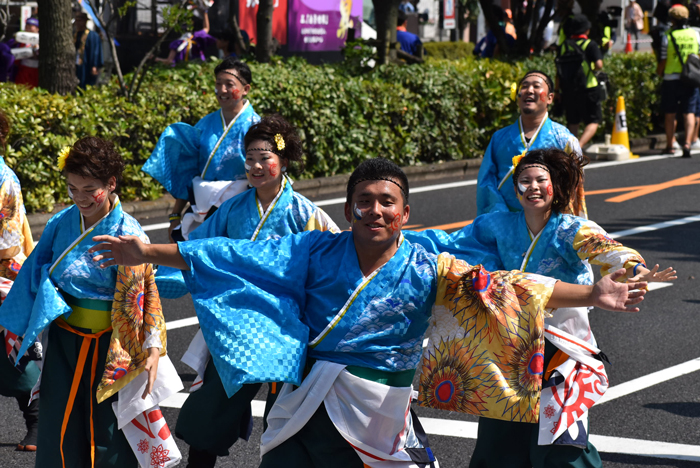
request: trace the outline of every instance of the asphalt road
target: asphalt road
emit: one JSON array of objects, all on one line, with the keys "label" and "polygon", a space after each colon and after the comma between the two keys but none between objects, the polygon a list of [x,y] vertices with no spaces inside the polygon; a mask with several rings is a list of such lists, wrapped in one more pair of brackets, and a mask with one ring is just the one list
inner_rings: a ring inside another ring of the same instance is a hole
[{"label": "asphalt road", "polygon": [[[613,364],[606,367],[612,385],[608,392],[609,400],[594,407],[590,412],[590,430],[606,467],[700,467],[700,345],[698,341],[700,300],[700,158],[697,154],[693,159],[643,157],[629,164],[593,163],[587,171],[586,185],[589,216],[609,232],[614,233],[695,216],[697,220],[620,236],[618,240],[640,252],[650,264],[659,263],[662,267],[671,266],[677,269],[679,278],[674,284],[649,292],[638,314],[591,311],[591,324],[599,344]],[[462,181],[462,186],[449,188],[426,187],[423,192],[412,192],[410,225],[420,228],[442,226],[448,229],[475,218],[475,184],[468,178],[416,184],[413,188]],[[416,408],[430,434],[431,445],[442,467],[467,467],[474,445],[475,417]],[[22,418],[13,399],[1,398],[0,417],[6,422],[0,426],[0,467],[30,467],[34,465],[34,454],[13,451],[24,434]],[[229,457],[219,459],[217,467],[257,467],[262,420],[257,416],[251,442],[235,444]],[[168,330],[168,351],[186,387],[193,381],[193,372],[179,360],[197,330],[195,325]],[[186,298],[176,301],[164,300],[164,308],[168,322],[195,316],[191,302]],[[347,227],[342,204],[336,202],[322,206],[342,228]],[[165,212],[140,219],[142,225],[147,226],[167,221]],[[165,242],[166,230],[149,230],[152,242]],[[175,408],[164,408],[164,413],[173,428],[179,411]],[[257,398],[262,400],[266,391],[264,386]],[[181,450],[186,457],[187,449],[179,440]],[[338,194],[325,200],[342,196]]]}]

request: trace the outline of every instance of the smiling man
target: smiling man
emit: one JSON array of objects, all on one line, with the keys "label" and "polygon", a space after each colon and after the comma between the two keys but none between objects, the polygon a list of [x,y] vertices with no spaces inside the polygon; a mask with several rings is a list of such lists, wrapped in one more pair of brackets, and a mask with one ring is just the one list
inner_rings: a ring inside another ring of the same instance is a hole
[{"label": "smiling man", "polygon": [[[632,311],[645,291],[630,292],[641,284],[620,284],[606,278],[594,286],[571,285],[540,276],[511,272],[489,272],[445,254],[437,256],[404,239],[401,229],[410,216],[408,180],[400,167],[382,158],[364,161],[349,178],[345,214],[352,231],[338,234],[314,231],[262,242],[215,238],[164,245],[145,245],[134,237],[95,236],[94,260],[104,265],[152,262],[182,269],[189,285],[207,285],[191,290],[201,327],[211,327],[219,341],[209,344],[227,393],[232,394],[245,382],[287,381],[267,417],[268,427],[262,438],[262,468],[285,466],[327,468],[399,467],[412,468],[437,465],[417,418],[410,411],[413,377],[421,361],[423,337],[433,316],[433,305],[457,314],[469,313],[472,319],[492,321],[485,331],[498,329],[496,322],[517,320],[520,314],[542,318],[544,307],[598,306],[611,310]],[[454,393],[462,409],[485,397],[459,387]],[[520,338],[509,336],[503,349],[513,349]],[[457,359],[463,359],[462,347],[449,347]],[[474,375],[465,375],[462,384],[474,382]],[[296,362],[296,372],[289,372],[289,362]],[[502,308],[496,314],[490,314],[496,303]],[[539,399],[539,389],[531,391],[533,399]],[[269,332],[263,335],[255,330],[263,327]],[[480,366],[466,367],[470,373]]]},{"label": "smiling man", "polygon": [[[523,155],[531,150],[554,147],[580,157],[582,153],[578,140],[564,126],[552,121],[548,115],[548,107],[554,100],[554,86],[550,77],[541,71],[531,70],[523,77],[519,84],[516,97],[520,115],[517,122],[496,132],[492,137],[483,159],[478,176],[477,199],[478,214],[502,211],[522,211],[522,209],[512,185],[513,157]],[[567,212],[580,216],[587,217],[583,188],[581,184]]]},{"label": "smiling man", "polygon": [[[200,225],[211,211],[215,210],[223,202],[246,189],[244,136],[252,125],[260,121],[260,117],[246,98],[251,89],[252,75],[248,65],[232,57],[226,57],[215,69],[215,94],[221,109],[204,117],[194,126],[180,122],[168,126],[162,134],[152,154],[143,166],[143,171],[155,178],[177,200],[170,218],[169,235],[172,241],[187,239],[190,232]],[[183,213],[189,200],[191,207],[187,212]]]}]

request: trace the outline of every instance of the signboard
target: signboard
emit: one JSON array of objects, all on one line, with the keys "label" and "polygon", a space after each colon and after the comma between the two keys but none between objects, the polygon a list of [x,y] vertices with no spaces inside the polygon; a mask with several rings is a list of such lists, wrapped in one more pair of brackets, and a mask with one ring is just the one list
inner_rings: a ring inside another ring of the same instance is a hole
[{"label": "signboard", "polygon": [[456,7],[455,3],[459,0],[443,0],[444,3],[443,29],[456,29],[456,13],[455,11]]},{"label": "signboard", "polygon": [[326,51],[339,50],[344,46],[348,36],[348,30],[354,28],[356,32],[356,37],[360,37],[362,21],[363,0],[290,0],[289,11],[289,41],[288,45],[290,51]]},{"label": "signboard", "polygon": [[[257,43],[257,16],[259,0],[239,0],[239,16],[238,14],[239,27],[247,32],[252,43]],[[274,7],[272,21],[273,36],[279,43],[283,45],[287,43],[287,6],[288,0],[274,0]]]}]

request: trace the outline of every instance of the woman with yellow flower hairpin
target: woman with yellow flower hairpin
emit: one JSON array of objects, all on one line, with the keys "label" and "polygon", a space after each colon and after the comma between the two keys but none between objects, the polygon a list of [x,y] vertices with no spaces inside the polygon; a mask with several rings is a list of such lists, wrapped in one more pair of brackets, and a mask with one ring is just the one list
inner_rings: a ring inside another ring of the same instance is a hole
[{"label": "woman with yellow flower hairpin", "polygon": [[[405,234],[409,240],[423,244],[430,250],[441,252],[448,251],[472,263],[479,263],[488,269],[518,270],[552,277],[562,281],[586,285],[593,284],[591,265],[600,265],[603,276],[621,269],[627,270],[624,280],[653,282],[668,281],[677,278],[672,268],[660,271],[658,265],[649,270],[638,252],[615,241],[595,222],[564,213],[583,176],[584,161],[558,149],[537,149],[514,159],[513,190],[524,211],[490,213],[478,216],[472,224],[449,236],[440,230]],[[504,366],[519,377],[511,379],[514,392],[539,394],[539,420],[501,419],[480,418],[477,442],[470,467],[524,466],[603,467],[598,452],[588,439],[587,410],[603,395],[609,384],[603,363],[605,355],[600,352],[590,326],[587,307],[555,308],[544,321],[544,348],[522,347]],[[579,392],[580,396],[564,395],[571,386],[595,388],[595,392]],[[504,439],[521,449],[501,451]]]},{"label": "woman with yellow flower hairpin", "polygon": [[[151,264],[135,268],[113,267],[104,269],[95,266],[86,252],[93,245],[92,236],[98,233],[137,236],[145,242],[149,240],[137,221],[123,211],[116,190],[125,164],[112,143],[96,137],[87,137],[62,150],[58,159],[58,169],[65,174],[69,197],[75,202],[49,220],[37,245],[25,263],[0,310],[0,325],[24,339],[20,353],[41,334],[44,357],[41,375],[31,397],[41,399],[36,467],[85,467],[116,468],[149,466],[152,451],[159,457],[165,449],[168,455],[158,459],[161,466],[172,466],[181,458],[158,407],[158,402],[181,389],[182,384],[166,353],[165,324]],[[138,427],[150,427],[150,431],[140,431]]]},{"label": "woman with yellow flower hairpin", "polygon": [[[33,241],[27,220],[19,180],[13,171],[5,164],[4,159],[0,156],[0,305],[12,286],[22,264],[33,249]],[[22,341],[11,331],[0,327],[0,336],[5,350],[10,349],[6,356],[0,356],[0,395],[16,398],[24,417],[27,433],[16,448],[21,451],[37,451],[37,434],[39,409],[37,400],[31,400],[31,389],[35,385],[39,375],[39,369],[35,361],[42,359],[40,344],[32,343],[28,352],[18,356],[17,352]],[[7,117],[0,110],[0,147],[4,148],[10,127]],[[18,366],[12,368],[18,360]]]},{"label": "woman with yellow flower hairpin", "polygon": [[[287,175],[288,170],[295,164],[297,172],[303,171],[302,146],[295,128],[279,115],[268,115],[249,129],[244,140],[246,151],[245,168],[248,181],[252,188],[222,204],[219,209],[196,230],[191,233],[190,239],[202,239],[220,237],[236,239],[265,240],[310,230],[339,232],[338,228],[326,213],[304,197],[293,190],[291,181]],[[232,396],[228,398],[216,365],[223,359],[244,359],[219,341],[220,336],[204,319],[200,319],[201,329],[182,360],[199,374],[191,387],[192,392],[180,411],[175,434],[190,445],[188,466],[215,467],[217,456],[226,456],[236,440],[249,438],[250,403],[263,384],[246,384]],[[274,336],[274,330],[250,331],[251,339]],[[273,402],[278,390],[278,384],[271,384],[268,394],[268,405]],[[206,289],[207,284],[187,284],[195,297],[200,287]],[[195,298],[195,308],[200,305]]]}]

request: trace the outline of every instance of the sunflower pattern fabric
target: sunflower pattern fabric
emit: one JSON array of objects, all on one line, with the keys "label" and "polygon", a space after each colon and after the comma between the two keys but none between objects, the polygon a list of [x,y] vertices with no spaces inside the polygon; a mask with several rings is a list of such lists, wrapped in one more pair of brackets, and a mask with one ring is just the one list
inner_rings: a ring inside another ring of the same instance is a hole
[{"label": "sunflower pattern fabric", "polygon": [[432,318],[426,335],[429,340],[423,354],[420,370],[419,405],[433,408],[466,413],[497,419],[522,422],[537,422],[544,361],[544,311],[556,281],[539,275],[503,271],[489,272],[479,265],[473,266],[442,254],[438,259],[438,286]]},{"label": "sunflower pattern fabric", "polygon": [[9,280],[14,281],[23,262],[33,249],[33,241],[27,220],[19,181],[13,171],[0,159],[0,276]]},{"label": "sunflower pattern fabric", "polygon": [[159,336],[161,345],[161,355],[165,355],[166,347],[166,329],[160,300],[155,283],[152,265],[148,264],[134,267],[118,267],[114,297],[111,314],[113,329],[104,372],[97,390],[97,399],[99,403],[117,392],[143,371],[147,355],[145,344],[145,337],[154,335]]}]

